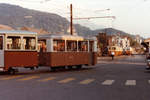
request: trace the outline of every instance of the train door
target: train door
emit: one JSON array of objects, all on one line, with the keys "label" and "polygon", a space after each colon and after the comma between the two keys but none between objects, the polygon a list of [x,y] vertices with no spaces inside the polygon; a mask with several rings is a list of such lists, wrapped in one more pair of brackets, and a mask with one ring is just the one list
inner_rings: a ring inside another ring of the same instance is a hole
[{"label": "train door", "polygon": [[4,36],[2,35],[0,35],[0,67],[4,67]]},{"label": "train door", "polygon": [[90,58],[90,64],[94,65],[93,64],[94,60],[93,62],[94,59],[93,58],[94,54],[93,56],[94,46],[94,41],[89,41],[89,46]]}]

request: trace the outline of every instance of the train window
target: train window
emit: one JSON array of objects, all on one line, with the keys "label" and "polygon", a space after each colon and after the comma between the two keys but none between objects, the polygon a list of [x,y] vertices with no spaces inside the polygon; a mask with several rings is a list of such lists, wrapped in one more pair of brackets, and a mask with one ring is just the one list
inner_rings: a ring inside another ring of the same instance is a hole
[{"label": "train window", "polygon": [[67,51],[77,51],[77,41],[67,41]]},{"label": "train window", "polygon": [[65,40],[55,40],[54,39],[53,44],[54,51],[65,51]]},{"label": "train window", "polygon": [[23,37],[23,49],[28,50],[35,50],[36,48],[36,41],[35,37]]},{"label": "train window", "polygon": [[21,38],[18,36],[8,36],[7,39],[7,49],[21,49]]},{"label": "train window", "polygon": [[0,50],[4,49],[3,48],[3,38],[4,37],[0,36]]},{"label": "train window", "polygon": [[81,51],[88,51],[88,42],[86,41],[79,41],[78,44],[78,50]]},{"label": "train window", "polygon": [[94,51],[94,42],[92,41],[90,41],[89,46],[89,51],[92,51],[90,52]]},{"label": "train window", "polygon": [[46,44],[46,40],[39,40],[38,43],[38,51],[42,52],[46,52],[47,47]]},{"label": "train window", "polygon": [[116,47],[112,47],[112,50],[116,50]]}]

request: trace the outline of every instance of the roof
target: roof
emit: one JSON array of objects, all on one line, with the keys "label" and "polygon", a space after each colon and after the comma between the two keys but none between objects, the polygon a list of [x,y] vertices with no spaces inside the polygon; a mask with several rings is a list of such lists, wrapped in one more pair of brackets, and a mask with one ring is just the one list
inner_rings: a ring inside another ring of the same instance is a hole
[{"label": "roof", "polygon": [[26,31],[18,30],[0,30],[0,34],[38,34],[35,32]]},{"label": "roof", "polygon": [[21,27],[20,30],[28,31],[35,32],[38,34],[49,34],[46,30],[42,29],[38,29],[29,27]]},{"label": "roof", "polygon": [[15,30],[11,27],[6,25],[0,24],[0,29],[3,30]]},{"label": "roof", "polygon": [[145,38],[144,42],[150,42],[150,38],[146,39]]},{"label": "roof", "polygon": [[75,35],[71,35],[57,34],[47,34],[45,35],[39,35],[38,37],[42,39],[54,38],[57,39],[70,40],[96,40],[96,37],[86,37]]}]

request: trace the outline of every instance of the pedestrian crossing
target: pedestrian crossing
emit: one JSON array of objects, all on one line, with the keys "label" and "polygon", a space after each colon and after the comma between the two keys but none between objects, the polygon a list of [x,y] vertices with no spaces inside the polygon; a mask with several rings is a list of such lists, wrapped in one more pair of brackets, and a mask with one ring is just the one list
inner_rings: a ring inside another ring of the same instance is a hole
[{"label": "pedestrian crossing", "polygon": [[95,79],[87,79],[82,81],[78,84],[84,84],[82,85],[92,83]]},{"label": "pedestrian crossing", "polygon": [[58,83],[67,83],[72,81],[76,79],[74,78],[66,78],[66,79],[58,81]]},{"label": "pedestrian crossing", "polygon": [[0,80],[9,80],[19,78],[24,76],[21,75],[17,75],[13,76],[10,76],[2,78]]},{"label": "pedestrian crossing", "polygon": [[102,85],[112,85],[114,82],[114,80],[104,80],[106,81],[102,82]]},{"label": "pedestrian crossing", "polygon": [[[104,79],[100,80],[102,79],[87,78],[79,79],[75,77],[68,77],[64,78],[52,76],[43,77],[38,75],[24,76],[26,75],[15,75],[11,76],[7,76],[3,77],[0,78],[0,82],[3,81],[7,81],[11,80],[18,81],[23,81],[21,82],[28,81],[43,82],[43,83],[45,82],[49,82],[53,81],[59,84],[66,84],[73,83],[83,85],[96,84],[94,83],[105,86],[110,86],[115,85],[118,81],[118,80],[108,79],[102,80]],[[141,80],[122,80],[121,82],[125,82],[123,84],[125,85],[123,86],[134,86],[138,85],[137,82],[138,81],[139,81]],[[150,87],[150,80],[148,80],[146,81],[145,79],[145,83],[149,84]],[[143,81],[142,79],[141,82],[142,81]],[[122,84],[122,83],[119,83],[121,84]],[[120,82],[120,79],[119,81]]]},{"label": "pedestrian crossing", "polygon": [[29,76],[31,77],[27,77],[20,79],[17,80],[21,81],[25,81],[34,79],[39,78],[41,77],[38,76]]},{"label": "pedestrian crossing", "polygon": [[135,86],[136,84],[136,80],[127,80],[125,84],[125,85],[130,86]]},{"label": "pedestrian crossing", "polygon": [[56,79],[56,77],[49,77],[47,78],[46,78],[38,80],[40,82],[45,82]]}]

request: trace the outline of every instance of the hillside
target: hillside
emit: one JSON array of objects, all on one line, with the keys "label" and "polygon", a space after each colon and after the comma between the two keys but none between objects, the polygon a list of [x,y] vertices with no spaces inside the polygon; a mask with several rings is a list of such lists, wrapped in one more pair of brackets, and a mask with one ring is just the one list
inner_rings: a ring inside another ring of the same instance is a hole
[{"label": "hillside", "polygon": [[113,34],[124,35],[128,36],[131,35],[127,33],[120,30],[119,30],[112,28],[105,28],[107,29],[94,30],[94,32],[95,34],[99,32],[104,33],[106,32],[108,35],[115,35]]},{"label": "hillside", "polygon": [[[13,28],[14,29],[26,29],[26,28],[23,27],[31,27],[27,29],[29,29],[36,30],[40,30],[42,32],[48,33],[46,32],[53,33],[63,33],[67,34],[67,31],[69,27],[69,22],[66,18],[62,17],[59,15],[51,13],[42,12],[33,10],[28,10],[30,9],[23,8],[19,6],[7,4],[2,4],[1,2],[0,7],[0,24],[9,26]],[[120,33],[125,35],[129,35],[127,33],[114,29],[111,28],[99,30],[91,30],[90,28],[82,26],[78,24],[73,25],[75,26],[76,32],[80,35],[85,35],[83,36],[90,35],[95,35],[99,33],[100,32],[106,32],[106,30],[108,34]]]},{"label": "hillside", "polygon": [[58,15],[50,13],[41,12],[33,10],[26,9],[21,7],[7,4],[0,4],[0,24],[2,24],[10,26],[16,29],[17,28],[23,27],[25,26],[30,27],[34,27],[40,29],[42,28],[43,29],[50,32],[59,32],[63,30],[67,30],[67,29],[69,25],[68,21],[64,18]]}]

